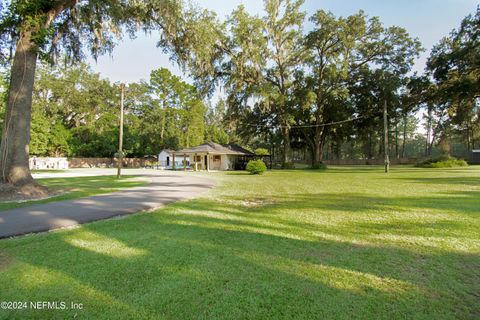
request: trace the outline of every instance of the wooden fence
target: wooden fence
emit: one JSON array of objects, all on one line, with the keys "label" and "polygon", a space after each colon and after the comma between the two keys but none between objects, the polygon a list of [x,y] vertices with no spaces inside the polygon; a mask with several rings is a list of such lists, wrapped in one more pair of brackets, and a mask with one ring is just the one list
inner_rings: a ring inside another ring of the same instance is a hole
[{"label": "wooden fence", "polygon": [[[68,160],[70,168],[108,168],[117,166],[117,160],[113,158],[69,158]],[[157,162],[157,160],[152,158],[123,158],[123,167],[128,168],[137,168],[151,166],[155,165]]]},{"label": "wooden fence", "polygon": [[[384,163],[384,159],[339,159],[337,160],[324,160],[323,162],[328,165],[383,165]],[[418,161],[416,159],[408,158],[391,158],[390,160],[390,164],[392,165],[407,164],[414,164]]]}]

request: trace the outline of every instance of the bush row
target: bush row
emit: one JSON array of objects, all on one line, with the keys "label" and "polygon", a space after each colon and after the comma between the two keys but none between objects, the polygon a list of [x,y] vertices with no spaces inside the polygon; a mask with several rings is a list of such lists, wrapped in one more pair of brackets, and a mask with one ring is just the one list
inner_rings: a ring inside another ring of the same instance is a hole
[{"label": "bush row", "polygon": [[429,168],[445,168],[460,167],[464,167],[468,166],[467,162],[465,160],[452,157],[448,155],[440,155],[442,156],[428,158],[423,160],[419,162],[415,165],[416,167]]}]

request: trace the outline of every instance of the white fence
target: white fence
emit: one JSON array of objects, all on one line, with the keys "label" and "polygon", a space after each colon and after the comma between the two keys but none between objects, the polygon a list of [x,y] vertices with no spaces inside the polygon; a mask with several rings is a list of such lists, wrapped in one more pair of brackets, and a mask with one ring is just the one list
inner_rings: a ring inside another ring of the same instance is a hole
[{"label": "white fence", "polygon": [[65,170],[69,168],[69,164],[67,158],[55,157],[31,157],[29,160],[29,166],[31,170],[41,170],[46,169],[61,170]]}]

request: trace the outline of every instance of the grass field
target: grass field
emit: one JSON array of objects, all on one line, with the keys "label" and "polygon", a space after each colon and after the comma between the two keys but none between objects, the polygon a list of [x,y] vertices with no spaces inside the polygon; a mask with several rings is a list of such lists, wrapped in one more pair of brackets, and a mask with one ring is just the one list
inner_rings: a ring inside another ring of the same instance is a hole
[{"label": "grass field", "polygon": [[164,209],[120,219],[91,223],[75,229],[0,241],[0,301],[59,301],[83,303],[83,310],[0,310],[0,319],[45,318],[114,319],[451,319],[480,319],[480,168],[440,169],[394,168],[388,176],[378,167],[335,167],[325,171],[273,171],[261,176],[252,176],[236,172],[211,174],[220,181],[219,186],[200,198],[176,203]]},{"label": "grass field", "polygon": [[[63,178],[54,178],[36,179],[39,183],[53,189],[59,189],[65,191],[57,196],[35,201],[13,202],[0,202],[0,211],[15,208],[36,204],[52,202],[56,201],[69,200],[107,193],[113,192],[122,189],[144,185],[147,182],[134,179],[131,177],[123,177],[120,179],[116,179],[116,176],[100,176],[96,177],[85,177]],[[44,172],[47,170],[43,170],[40,172]]]}]

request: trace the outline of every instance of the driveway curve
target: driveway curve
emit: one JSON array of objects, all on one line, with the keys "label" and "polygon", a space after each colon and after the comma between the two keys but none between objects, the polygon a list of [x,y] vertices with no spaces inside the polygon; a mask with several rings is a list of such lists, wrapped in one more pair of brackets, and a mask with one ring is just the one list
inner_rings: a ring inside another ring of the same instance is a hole
[{"label": "driveway curve", "polygon": [[112,193],[72,200],[48,203],[13,209],[0,212],[0,238],[15,236],[46,231],[73,226],[84,223],[158,208],[180,200],[192,198],[214,186],[214,182],[206,178],[193,176],[189,174],[169,173],[158,174],[152,173],[145,173],[141,175],[150,180],[150,183],[144,186],[131,188]]}]

